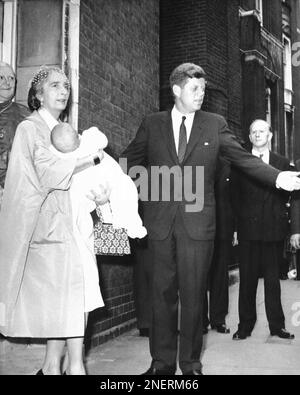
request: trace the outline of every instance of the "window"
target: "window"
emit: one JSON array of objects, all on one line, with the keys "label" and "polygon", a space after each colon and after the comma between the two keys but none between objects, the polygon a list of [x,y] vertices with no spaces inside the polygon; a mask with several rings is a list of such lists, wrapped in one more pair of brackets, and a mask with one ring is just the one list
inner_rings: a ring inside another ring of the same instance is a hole
[{"label": "window", "polygon": [[1,21],[0,25],[1,29],[0,33],[1,41],[1,50],[0,52],[1,60],[12,65],[15,69],[16,55],[15,57],[16,39],[16,29],[17,7],[17,0],[8,1],[1,1]]},{"label": "window", "polygon": [[266,101],[266,120],[271,126],[272,124],[272,96],[271,98],[272,92],[270,87],[267,87],[266,90],[266,97],[265,95]]},{"label": "window", "polygon": [[285,155],[292,160],[294,159],[294,127],[293,129],[294,122],[293,115],[294,110],[293,105],[293,91],[292,68],[292,56],[291,39],[287,35],[283,34],[283,41],[284,49],[283,56],[284,78],[284,98],[285,120]]},{"label": "window", "polygon": [[283,35],[284,54],[283,54],[284,76],[284,84],[285,100],[285,104],[288,105],[292,106],[293,85],[292,84],[292,59],[291,40],[287,36]]},{"label": "window", "polygon": [[294,113],[290,111],[285,111],[285,156],[291,159],[292,164],[294,161],[294,121],[293,116],[294,118]]},{"label": "window", "polygon": [[16,71],[18,82],[16,96],[16,100],[26,105],[29,79],[42,64],[53,65],[63,68],[70,78],[72,89],[72,101],[69,121],[77,129],[78,85],[79,51],[79,14],[80,0],[5,0],[0,2],[0,20],[2,20],[0,33],[1,41],[1,60],[11,64]]}]

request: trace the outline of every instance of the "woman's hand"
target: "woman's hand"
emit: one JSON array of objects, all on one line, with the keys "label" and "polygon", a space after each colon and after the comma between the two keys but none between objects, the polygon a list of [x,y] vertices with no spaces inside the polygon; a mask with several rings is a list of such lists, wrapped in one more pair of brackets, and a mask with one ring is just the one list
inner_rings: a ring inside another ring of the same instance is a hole
[{"label": "woman's hand", "polygon": [[91,190],[90,192],[87,196],[89,199],[94,201],[96,205],[102,205],[108,202],[109,201],[110,193],[109,189],[104,187],[102,184],[98,184],[100,185],[96,188]]}]

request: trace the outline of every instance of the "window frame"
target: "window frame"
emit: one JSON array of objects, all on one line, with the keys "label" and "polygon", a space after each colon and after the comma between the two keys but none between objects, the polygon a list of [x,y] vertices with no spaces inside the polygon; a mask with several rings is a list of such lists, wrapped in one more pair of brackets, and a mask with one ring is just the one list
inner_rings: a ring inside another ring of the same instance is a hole
[{"label": "window frame", "polygon": [[17,33],[17,0],[2,0],[3,5],[3,42],[1,46],[1,61],[11,64],[14,69],[16,65],[16,55]]},{"label": "window frame", "polygon": [[[284,94],[285,98],[284,100],[285,104],[292,105],[293,85],[293,80],[292,59],[292,45],[291,40],[286,34],[282,34],[282,41],[284,48],[283,56],[284,78]],[[289,59],[287,59],[287,53],[288,53]],[[288,51],[286,49],[288,45]]]},{"label": "window frame", "polygon": [[[61,68],[64,69],[70,80],[72,92],[70,111],[68,122],[72,124],[73,127],[77,129],[78,125],[79,86],[79,46],[80,24],[80,0],[63,0],[62,6],[63,10],[62,30],[63,34],[62,41],[62,45]],[[17,57],[17,24],[18,0],[1,0],[4,5],[3,12],[3,43],[0,49],[0,60],[10,64],[16,71]],[[66,25],[66,13],[68,9],[68,25]],[[68,59],[67,65],[67,69],[65,69],[65,60]],[[68,27],[66,32],[66,26]]]}]

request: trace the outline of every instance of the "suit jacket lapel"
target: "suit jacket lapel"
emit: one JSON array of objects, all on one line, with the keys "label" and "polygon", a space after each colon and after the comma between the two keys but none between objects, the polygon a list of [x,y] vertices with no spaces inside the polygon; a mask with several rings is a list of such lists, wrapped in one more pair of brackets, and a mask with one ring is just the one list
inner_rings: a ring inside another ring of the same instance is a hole
[{"label": "suit jacket lapel", "polygon": [[[176,164],[179,164],[178,157],[175,144],[173,129],[171,114],[171,111],[168,111],[165,116],[162,127],[162,134],[164,138],[165,143],[169,151],[172,158]],[[197,111],[195,114],[194,120],[186,152],[184,161],[186,161],[189,156],[197,144],[202,134],[201,132],[203,129],[205,123],[203,113],[202,111]]]},{"label": "suit jacket lapel", "polygon": [[[277,168],[276,164],[277,164],[276,156],[270,151],[269,161],[269,165],[273,167]],[[265,189],[264,196],[264,200],[266,200],[269,196],[271,192],[273,189],[270,187],[266,187]]]},{"label": "suit jacket lapel", "polygon": [[165,116],[163,120],[162,127],[162,136],[164,137],[164,141],[169,152],[172,158],[175,163],[179,164],[178,158],[176,150],[173,128],[171,115],[171,111],[168,111]]},{"label": "suit jacket lapel", "polygon": [[274,167],[277,168],[276,165],[277,167],[277,157],[273,154],[274,153],[270,151],[270,157],[269,164]]},{"label": "suit jacket lapel", "polygon": [[205,121],[204,122],[203,112],[201,111],[196,111],[191,132],[190,138],[188,143],[184,161],[186,161],[189,156],[190,155],[197,144],[201,136]]}]

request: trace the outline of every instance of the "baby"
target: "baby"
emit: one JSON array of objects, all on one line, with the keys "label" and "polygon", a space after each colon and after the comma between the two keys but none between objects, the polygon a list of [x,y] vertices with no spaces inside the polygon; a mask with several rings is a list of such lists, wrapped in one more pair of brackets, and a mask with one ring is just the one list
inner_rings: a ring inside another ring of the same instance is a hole
[{"label": "baby", "polygon": [[[124,173],[118,163],[110,156],[104,152],[104,157],[99,165],[87,169],[73,176],[73,180],[70,191],[73,210],[75,215],[82,208],[91,212],[96,208],[95,203],[89,197],[91,191],[94,191],[98,196],[101,195],[100,206],[103,222],[108,223],[112,223],[114,228],[122,228],[126,229],[128,236],[132,238],[142,238],[146,236],[147,232],[138,213],[138,193],[135,185],[131,178]],[[83,157],[98,149],[104,149],[108,143],[106,136],[95,127],[89,129],[83,132],[81,137],[68,123],[61,123],[53,129],[51,134],[52,152],[58,156],[71,155],[77,157]]]}]

